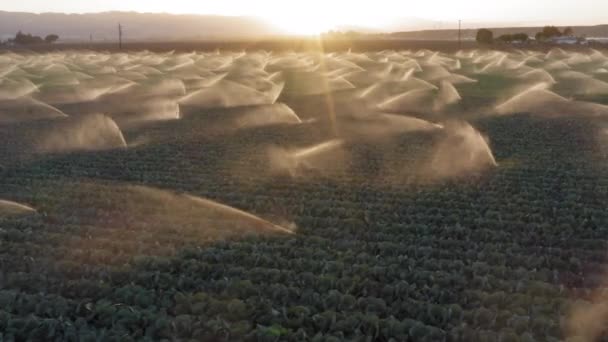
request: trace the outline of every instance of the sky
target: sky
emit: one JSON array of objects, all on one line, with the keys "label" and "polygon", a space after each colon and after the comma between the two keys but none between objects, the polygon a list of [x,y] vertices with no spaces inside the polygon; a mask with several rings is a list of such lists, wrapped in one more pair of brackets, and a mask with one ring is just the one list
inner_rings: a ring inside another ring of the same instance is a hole
[{"label": "sky", "polygon": [[2,1],[0,9],[5,11],[82,13],[114,11],[161,12],[180,14],[188,13],[262,17],[271,23],[294,32],[321,31],[344,25],[363,26],[380,28],[401,18],[417,18],[448,23],[457,21],[491,23],[512,25],[518,23],[529,24],[578,25],[591,25],[608,23],[608,0],[419,0],[415,1],[403,0],[368,0],[364,1],[350,0],[208,0],[113,0],[95,1],[73,0],[20,0],[18,1]]}]

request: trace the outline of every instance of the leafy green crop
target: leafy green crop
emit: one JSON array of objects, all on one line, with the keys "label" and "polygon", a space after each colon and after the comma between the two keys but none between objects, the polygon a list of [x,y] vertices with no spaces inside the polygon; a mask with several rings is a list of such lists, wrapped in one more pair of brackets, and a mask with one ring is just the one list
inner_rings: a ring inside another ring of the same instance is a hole
[{"label": "leafy green crop", "polygon": [[[432,133],[390,138],[390,154],[385,140],[365,140],[343,144],[351,157],[346,169],[335,168],[306,179],[270,172],[265,149],[271,145],[296,147],[316,145],[328,132],[321,114],[300,125],[279,125],[208,134],[210,122],[231,111],[196,115],[171,122],[153,122],[123,130],[126,141],[150,141],[127,149],[57,154],[14,160],[0,170],[0,197],[31,204],[39,214],[20,217],[0,217],[0,341],[513,341],[559,341],[571,337],[573,307],[591,308],[604,302],[606,247],[608,236],[608,138],[604,141],[606,121],[603,117],[569,116],[547,118],[526,114],[466,117],[481,133],[488,136],[499,167],[453,179],[432,180],[408,177],[414,153],[434,143]],[[217,201],[281,224],[295,222],[296,234],[224,234],[228,219],[221,215],[198,221],[173,219],[171,212],[188,213],[176,203],[150,202],[145,196],[121,197],[120,190],[133,185],[171,192],[173,200],[185,193]],[[511,85],[514,80],[504,75],[478,74],[479,83],[460,86],[464,109],[492,103],[500,90]],[[324,104],[325,96],[301,99],[286,96],[280,99],[301,112],[313,112]],[[382,165],[400,165],[387,175]]]}]

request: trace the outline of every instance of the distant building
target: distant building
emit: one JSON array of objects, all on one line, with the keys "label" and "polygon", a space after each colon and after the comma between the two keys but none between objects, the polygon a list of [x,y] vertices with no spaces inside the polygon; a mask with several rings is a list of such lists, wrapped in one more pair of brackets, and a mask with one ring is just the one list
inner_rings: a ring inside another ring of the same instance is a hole
[{"label": "distant building", "polygon": [[606,37],[595,37],[591,38],[586,39],[590,42],[604,44],[608,44],[608,38]]},{"label": "distant building", "polygon": [[559,37],[555,37],[550,40],[551,42],[555,44],[570,45],[583,44],[583,45],[587,43],[586,39],[581,37],[567,36],[563,36]]}]

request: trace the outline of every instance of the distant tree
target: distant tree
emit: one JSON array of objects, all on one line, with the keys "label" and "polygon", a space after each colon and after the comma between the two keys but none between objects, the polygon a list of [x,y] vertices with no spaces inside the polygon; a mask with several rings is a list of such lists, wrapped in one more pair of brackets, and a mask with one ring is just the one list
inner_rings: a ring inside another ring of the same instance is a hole
[{"label": "distant tree", "polygon": [[543,33],[544,32],[540,32],[536,33],[535,37],[536,41],[544,41],[546,38]]},{"label": "distant tree", "polygon": [[521,42],[525,42],[529,41],[530,38],[528,34],[524,33],[517,33],[512,35],[513,41]]},{"label": "distant tree", "polygon": [[55,42],[59,39],[59,36],[55,34],[49,34],[51,35],[47,35],[44,40],[46,41],[44,42],[51,44]]},{"label": "distant tree", "polygon": [[45,42],[42,38],[38,36],[34,36],[30,34],[25,34],[20,31],[19,31],[13,40],[13,43],[19,45],[24,45],[39,44]]},{"label": "distant tree", "polygon": [[526,42],[530,39],[529,38],[528,34],[524,33],[517,33],[513,34],[505,34],[500,36],[495,40],[506,43],[521,42],[521,43]]},{"label": "distant tree", "polygon": [[24,34],[20,31],[18,31],[14,38],[12,40],[13,43],[16,44],[25,44],[27,39],[25,34]]},{"label": "distant tree", "polygon": [[494,39],[494,35],[492,31],[487,29],[479,29],[477,33],[476,40],[478,43],[483,44],[492,44]]},{"label": "distant tree", "polygon": [[559,37],[563,35],[563,34],[557,27],[553,26],[545,26],[542,31],[542,33],[545,38],[546,39],[550,39],[555,37]]},{"label": "distant tree", "polygon": [[496,39],[498,40],[505,43],[510,43],[514,40],[514,36],[510,34],[505,34],[500,36]]},{"label": "distant tree", "polygon": [[565,36],[573,36],[574,34],[574,30],[570,27],[568,27],[564,29],[563,34]]},{"label": "distant tree", "polygon": [[564,36],[567,32],[573,32],[571,28],[567,29],[562,33],[557,27],[553,26],[545,26],[542,31],[537,33],[536,36],[536,40],[539,41],[544,41],[552,39],[552,38]]}]

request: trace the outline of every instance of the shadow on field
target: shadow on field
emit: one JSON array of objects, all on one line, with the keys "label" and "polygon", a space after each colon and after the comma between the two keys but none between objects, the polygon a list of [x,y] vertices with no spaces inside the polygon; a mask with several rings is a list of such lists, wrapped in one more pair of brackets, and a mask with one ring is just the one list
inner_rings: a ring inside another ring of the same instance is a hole
[{"label": "shadow on field", "polygon": [[[231,132],[227,135],[204,135],[210,116],[205,114],[123,132],[127,141],[140,143],[127,149],[45,156],[9,165],[0,176],[0,197],[32,204],[41,214],[20,219],[1,219],[0,288],[2,327],[22,339],[53,335],[81,339],[93,336],[119,339],[123,336],[209,340],[311,339],[317,333],[345,340],[363,336],[378,340],[415,338],[477,340],[489,328],[509,337],[519,333],[517,326],[528,316],[525,331],[537,339],[562,338],[558,321],[566,314],[570,299],[581,297],[577,289],[601,286],[601,263],[605,258],[606,192],[596,186],[596,180],[606,179],[606,147],[597,136],[606,132],[601,119],[539,118],[525,114],[477,119],[473,124],[489,136],[499,167],[486,175],[432,183],[372,183],[359,180],[374,173],[383,162],[368,158],[378,147],[373,144],[359,145],[361,178],[315,177],[311,180],[269,175],[263,162],[264,144],[303,146],[327,139],[321,124],[272,126]],[[278,217],[297,223],[297,236],[232,236],[226,241],[200,241],[188,210],[192,203],[178,194],[160,197],[146,191],[126,196],[114,187],[101,188],[116,183],[186,192],[258,214],[273,222]],[[423,134],[403,138],[389,160],[405,153]],[[138,210],[140,216],[129,215],[130,205],[138,207],[147,201],[156,203]]]}]

